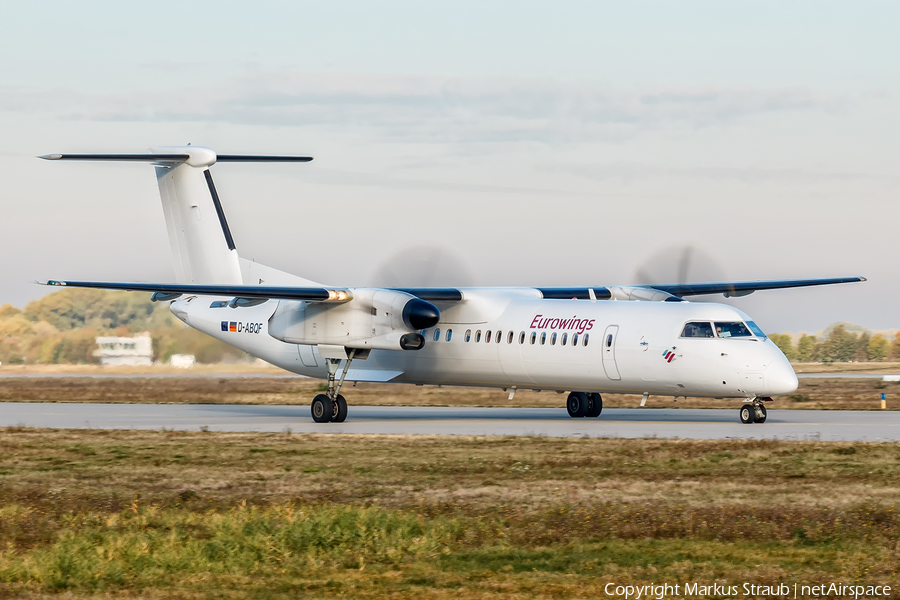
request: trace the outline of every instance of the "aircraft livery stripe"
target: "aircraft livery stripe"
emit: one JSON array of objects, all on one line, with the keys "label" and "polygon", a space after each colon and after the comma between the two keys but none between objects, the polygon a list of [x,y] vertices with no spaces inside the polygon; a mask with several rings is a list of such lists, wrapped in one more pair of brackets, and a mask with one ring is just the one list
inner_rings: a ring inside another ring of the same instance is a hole
[{"label": "aircraft livery stripe", "polygon": [[216,190],[213,181],[210,171],[207,168],[204,173],[215,209],[227,243],[229,250],[235,250],[236,248],[230,229],[228,225]]},{"label": "aircraft livery stripe", "polygon": [[[536,288],[541,292],[543,299],[590,299],[589,288],[555,288]],[[594,291],[595,299],[611,299],[611,293],[607,287],[591,287]]]}]

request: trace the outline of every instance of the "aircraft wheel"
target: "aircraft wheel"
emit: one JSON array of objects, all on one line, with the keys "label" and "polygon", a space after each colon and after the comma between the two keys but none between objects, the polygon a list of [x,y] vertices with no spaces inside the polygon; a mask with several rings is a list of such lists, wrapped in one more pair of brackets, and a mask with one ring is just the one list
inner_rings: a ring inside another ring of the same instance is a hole
[{"label": "aircraft wheel", "polygon": [[318,394],[313,400],[311,406],[311,412],[314,422],[319,423],[326,423],[332,420],[334,409],[332,401],[324,394]]},{"label": "aircraft wheel", "polygon": [[333,409],[331,421],[334,422],[340,423],[345,421],[348,413],[348,406],[344,397],[339,394],[336,401],[333,404]]},{"label": "aircraft wheel", "polygon": [[587,394],[576,392],[569,393],[567,400],[567,411],[570,417],[577,418],[583,418],[586,414],[588,401]]},{"label": "aircraft wheel", "polygon": [[751,424],[755,422],[755,412],[754,408],[752,404],[744,404],[740,410],[740,419],[742,423],[747,424]]},{"label": "aircraft wheel", "polygon": [[755,413],[754,415],[756,423],[764,423],[767,418],[767,411],[764,405],[760,404],[755,406]]},{"label": "aircraft wheel", "polygon": [[590,406],[588,412],[586,416],[591,417],[597,417],[601,415],[602,409],[602,396],[598,393],[590,393],[589,396],[590,402]]}]

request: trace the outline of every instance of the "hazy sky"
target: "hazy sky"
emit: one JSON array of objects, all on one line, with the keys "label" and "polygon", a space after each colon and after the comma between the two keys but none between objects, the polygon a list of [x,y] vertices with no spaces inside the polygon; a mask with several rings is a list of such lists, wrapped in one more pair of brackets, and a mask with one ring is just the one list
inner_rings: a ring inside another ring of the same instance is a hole
[{"label": "hazy sky", "polygon": [[[48,163],[33,156],[53,152],[141,152],[154,145],[193,143],[228,153],[310,153],[316,160],[306,165],[218,165],[212,168],[238,248],[244,257],[339,286],[369,284],[390,256],[423,245],[443,247],[442,261],[462,263],[476,285],[628,285],[654,255],[680,256],[684,245],[696,245],[690,278],[723,277],[739,279],[865,275],[869,283],[786,292],[761,292],[734,302],[770,331],[818,329],[843,319],[874,328],[900,327],[897,224],[900,220],[900,36],[900,4],[893,2],[589,2],[317,3],[283,2],[44,2],[0,2],[0,299],[20,306],[48,291],[27,282],[47,278],[173,281],[174,273],[153,173],[149,165]],[[675,278],[674,267],[656,264],[661,278]]]}]

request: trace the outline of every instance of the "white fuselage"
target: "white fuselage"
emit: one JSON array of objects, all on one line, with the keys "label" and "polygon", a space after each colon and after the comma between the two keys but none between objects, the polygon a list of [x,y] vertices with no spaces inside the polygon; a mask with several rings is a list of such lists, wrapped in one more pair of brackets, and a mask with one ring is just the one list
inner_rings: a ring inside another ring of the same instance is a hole
[{"label": "white fuselage", "polygon": [[[797,377],[783,353],[768,339],[758,335],[742,337],[681,337],[687,322],[750,322],[749,316],[730,306],[714,303],[565,300],[539,299],[536,290],[524,288],[468,288],[461,302],[438,304],[442,319],[436,327],[422,331],[427,343],[418,351],[373,350],[365,360],[354,360],[346,380],[593,392],[642,393],[676,396],[753,398],[792,393],[797,387]],[[171,302],[172,312],[192,327],[289,371],[313,377],[327,378],[326,364],[315,345],[298,345],[277,340],[268,334],[268,323],[280,302],[272,299],[256,306],[234,308],[209,306],[222,298],[194,296]]]}]

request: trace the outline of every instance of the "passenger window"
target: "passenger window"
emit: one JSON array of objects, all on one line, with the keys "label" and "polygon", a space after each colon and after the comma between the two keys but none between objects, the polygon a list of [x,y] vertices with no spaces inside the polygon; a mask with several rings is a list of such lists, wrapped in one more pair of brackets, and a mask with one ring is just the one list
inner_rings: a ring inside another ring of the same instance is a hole
[{"label": "passenger window", "polygon": [[535,344],[536,340],[536,332],[532,332],[530,338],[530,344],[533,345]]},{"label": "passenger window", "polygon": [[551,345],[555,345],[556,344],[557,336],[557,332],[556,334],[555,332],[551,334],[550,343]]},{"label": "passenger window", "polygon": [[545,345],[547,336],[546,332],[542,332],[540,340],[541,345]]},{"label": "passenger window", "polygon": [[508,344],[512,344],[514,335],[512,331],[509,331],[507,337],[507,342]]},{"label": "passenger window", "polygon": [[588,346],[589,342],[589,334],[585,333],[583,339],[583,346]]},{"label": "passenger window", "polygon": [[449,342],[451,340],[452,334],[452,329],[448,329],[446,332],[446,336],[445,337],[447,342]]},{"label": "passenger window", "polygon": [[485,342],[488,343],[491,341],[491,337],[492,333],[491,330],[487,330],[485,334]]},{"label": "passenger window", "polygon": [[577,333],[573,333],[572,340],[572,345],[575,346],[577,345],[578,341],[579,334]]},{"label": "passenger window", "polygon": [[464,338],[465,342],[469,342],[471,338],[471,331],[470,329],[466,331]]},{"label": "passenger window", "polygon": [[524,331],[519,333],[519,345],[524,344],[525,340],[525,333]]},{"label": "passenger window", "polygon": [[690,322],[685,325],[681,335],[681,337],[690,338],[713,338],[714,336],[711,324],[708,322]]},{"label": "passenger window", "polygon": [[482,334],[481,330],[477,330],[475,336],[475,342],[477,343],[481,341],[481,338]]},{"label": "passenger window", "polygon": [[607,348],[610,348],[612,345],[613,340],[613,336],[611,334],[607,336],[606,344]]},{"label": "passenger window", "polygon": [[502,332],[503,331],[499,330],[496,332],[495,339],[496,343],[501,343],[502,339]]},{"label": "passenger window", "polygon": [[715,325],[717,336],[721,338],[736,337],[749,337],[752,335],[749,329],[741,322],[716,322]]},{"label": "passenger window", "polygon": [[561,346],[565,346],[567,342],[568,334],[563,332],[560,344]]},{"label": "passenger window", "polygon": [[435,328],[433,336],[433,340],[436,342],[440,340],[440,335],[441,331],[439,328]]}]

